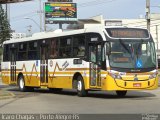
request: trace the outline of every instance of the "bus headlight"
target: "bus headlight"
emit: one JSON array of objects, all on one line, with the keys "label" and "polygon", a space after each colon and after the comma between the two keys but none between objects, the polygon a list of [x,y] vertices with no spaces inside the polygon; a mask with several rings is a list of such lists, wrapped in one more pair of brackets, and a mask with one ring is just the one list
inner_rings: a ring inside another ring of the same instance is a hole
[{"label": "bus headlight", "polygon": [[122,77],[120,75],[112,73],[110,73],[111,77],[113,77],[115,79],[122,79]]},{"label": "bus headlight", "polygon": [[158,73],[156,72],[152,74],[149,76],[149,80],[150,79],[156,78],[156,77]]}]

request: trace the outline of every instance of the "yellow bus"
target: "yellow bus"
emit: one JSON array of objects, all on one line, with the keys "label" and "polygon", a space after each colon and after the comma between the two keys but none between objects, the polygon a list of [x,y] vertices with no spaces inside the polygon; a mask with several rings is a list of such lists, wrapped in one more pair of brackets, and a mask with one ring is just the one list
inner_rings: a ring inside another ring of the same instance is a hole
[{"label": "yellow bus", "polygon": [[116,91],[118,96],[125,96],[128,90],[150,90],[158,88],[158,74],[157,67],[156,54],[154,42],[149,32],[145,29],[138,28],[118,27],[102,27],[104,26],[94,27],[95,26],[81,29],[66,31],[59,30],[51,32],[35,33],[32,37],[28,37],[20,39],[15,39],[9,40],[4,42],[3,47],[4,49],[2,66],[2,79],[3,83],[8,84],[14,84],[19,86],[20,91],[29,91],[38,88],[45,87],[53,91],[59,91],[63,89],[76,89],[78,96],[86,96],[89,91],[93,90]]}]

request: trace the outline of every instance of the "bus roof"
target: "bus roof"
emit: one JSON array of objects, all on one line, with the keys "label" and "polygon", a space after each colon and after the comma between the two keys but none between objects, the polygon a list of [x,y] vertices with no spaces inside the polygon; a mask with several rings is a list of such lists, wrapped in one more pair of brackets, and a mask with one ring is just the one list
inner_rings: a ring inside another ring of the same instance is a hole
[{"label": "bus roof", "polygon": [[27,37],[19,39],[11,39],[4,42],[3,44],[15,43],[19,42],[30,41],[39,40],[43,39],[56,37],[67,36],[71,35],[80,34],[88,32],[98,32],[98,33],[102,32],[102,27],[99,28],[99,29],[96,27],[93,27],[85,29],[67,30],[63,30],[63,31],[60,29],[50,32],[44,32],[34,33],[31,37]]},{"label": "bus roof", "polygon": [[59,31],[55,30],[57,31],[48,32],[44,32],[34,33],[32,36],[18,39],[11,39],[4,42],[3,44],[14,43],[18,42],[31,41],[43,39],[55,37],[65,36],[74,34],[83,33],[84,33],[84,30],[76,30],[72,31],[74,30],[70,31],[64,31],[60,30],[62,31],[58,30]]},{"label": "bus roof", "polygon": [[[31,37],[27,37],[18,39],[11,39],[4,42],[3,44],[15,43],[19,42],[30,41],[39,40],[49,38],[57,37],[66,36],[79,34],[92,32],[95,33],[103,33],[103,30],[106,28],[133,28],[133,29],[138,27],[132,27],[116,26],[108,26],[110,27],[104,26],[92,26],[94,27],[90,27],[82,29],[63,30],[63,31],[60,29],[50,32],[44,32],[34,33]],[[137,28],[140,29],[145,29],[143,28]]]}]

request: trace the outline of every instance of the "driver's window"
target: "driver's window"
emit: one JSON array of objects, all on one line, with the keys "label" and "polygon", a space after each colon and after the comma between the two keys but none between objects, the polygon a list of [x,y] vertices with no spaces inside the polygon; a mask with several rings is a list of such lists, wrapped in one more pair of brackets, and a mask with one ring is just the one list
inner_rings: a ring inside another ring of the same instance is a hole
[{"label": "driver's window", "polygon": [[100,65],[102,60],[102,38],[100,34],[96,33],[88,33],[86,36],[87,42],[88,40],[89,50],[89,55],[88,58],[89,56],[89,61]]},{"label": "driver's window", "polygon": [[96,63],[96,46],[91,46],[89,47],[90,51],[90,61]]},{"label": "driver's window", "polygon": [[91,46],[89,47],[90,51],[90,61],[96,63],[100,65],[102,60],[102,46],[100,45],[93,45],[95,46]]},{"label": "driver's window", "polygon": [[99,45],[97,47],[97,62],[100,66],[102,59],[102,47],[103,46]]}]

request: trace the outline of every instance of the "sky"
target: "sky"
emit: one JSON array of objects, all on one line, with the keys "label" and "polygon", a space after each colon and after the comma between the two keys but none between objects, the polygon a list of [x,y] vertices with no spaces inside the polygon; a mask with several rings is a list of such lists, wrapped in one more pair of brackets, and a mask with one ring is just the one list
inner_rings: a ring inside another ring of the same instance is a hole
[{"label": "sky", "polygon": [[[94,16],[101,15],[106,19],[123,19],[125,18],[130,19],[139,18],[140,15],[144,17],[145,19],[145,14],[146,0],[73,0],[74,3],[77,3],[78,9],[77,7],[78,13],[78,19],[86,19]],[[40,4],[39,0],[32,0],[34,1],[18,3],[10,4],[10,21],[12,30],[15,30],[16,32],[23,33],[28,33],[29,26],[32,26],[31,31],[32,33],[39,32],[40,30],[40,23],[39,18],[40,20],[39,14]],[[160,0],[150,0],[151,2],[151,13],[160,13]],[[47,30],[51,30],[59,28],[58,27],[58,25],[54,24],[50,25],[47,25]],[[43,9],[44,2],[48,1],[46,0],[41,0],[41,8]],[[28,19],[24,19],[27,17],[27,18],[31,18],[33,20]],[[43,24],[42,24],[43,26],[45,25]],[[44,16],[43,19],[44,21]]]}]

